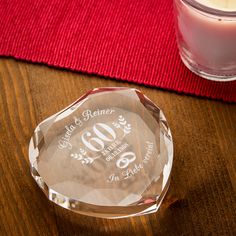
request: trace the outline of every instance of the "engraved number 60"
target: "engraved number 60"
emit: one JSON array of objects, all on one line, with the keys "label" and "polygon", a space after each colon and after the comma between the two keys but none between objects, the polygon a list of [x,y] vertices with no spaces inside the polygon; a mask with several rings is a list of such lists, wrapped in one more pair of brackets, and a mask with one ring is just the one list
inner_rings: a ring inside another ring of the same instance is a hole
[{"label": "engraved number 60", "polygon": [[[116,138],[116,134],[113,129],[109,126],[103,123],[96,123],[93,127],[93,131],[96,135],[97,137],[91,137],[93,135],[91,133],[87,131],[88,132],[83,133],[82,137],[82,141],[86,147],[93,151],[97,152],[102,150],[104,147],[104,141],[111,142],[115,140]],[[105,130],[111,137],[109,137],[101,131],[101,129]],[[89,139],[88,141],[88,137]],[[96,147],[95,145],[96,143]]]},{"label": "engraved number 60", "polygon": [[136,157],[135,153],[131,152],[126,152],[124,153],[123,153],[117,161],[116,163],[117,167],[121,168],[122,169],[128,167],[128,165],[136,159]]}]

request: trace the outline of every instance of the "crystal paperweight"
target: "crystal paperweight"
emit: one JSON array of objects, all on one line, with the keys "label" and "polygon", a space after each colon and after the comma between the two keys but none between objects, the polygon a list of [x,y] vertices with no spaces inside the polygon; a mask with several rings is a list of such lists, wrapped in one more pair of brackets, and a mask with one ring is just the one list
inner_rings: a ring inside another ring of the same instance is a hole
[{"label": "crystal paperweight", "polygon": [[35,130],[29,146],[29,155],[32,176],[49,199],[55,203],[67,209],[86,215],[107,218],[116,218],[147,214],[157,211],[168,189],[173,159],[173,145],[171,133],[163,113],[154,103],[138,90],[127,88],[97,88],[88,92],[68,107],[40,123]]}]

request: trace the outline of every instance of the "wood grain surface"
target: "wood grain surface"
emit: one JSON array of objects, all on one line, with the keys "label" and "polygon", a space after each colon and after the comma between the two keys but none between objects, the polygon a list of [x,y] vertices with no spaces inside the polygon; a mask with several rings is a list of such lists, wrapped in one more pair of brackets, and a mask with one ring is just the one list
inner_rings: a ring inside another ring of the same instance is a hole
[{"label": "wood grain surface", "polygon": [[[178,94],[128,83],[116,81],[48,67],[43,65],[36,65],[5,58],[0,58],[0,235],[31,235],[162,235],[236,235],[236,197],[235,193],[236,177],[236,105]],[[76,214],[62,208],[48,201],[31,176],[29,168],[28,151],[28,146],[30,138],[36,125],[47,117],[67,106],[91,88],[105,86],[125,86],[138,88],[162,108],[169,122],[173,135],[175,152],[171,183],[168,193],[160,210],[156,213],[145,216],[114,220],[99,219]]]}]

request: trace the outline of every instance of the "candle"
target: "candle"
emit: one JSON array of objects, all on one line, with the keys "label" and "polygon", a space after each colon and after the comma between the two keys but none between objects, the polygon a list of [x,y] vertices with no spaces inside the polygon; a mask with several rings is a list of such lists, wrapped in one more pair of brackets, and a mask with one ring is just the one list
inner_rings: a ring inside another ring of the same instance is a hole
[{"label": "candle", "polygon": [[175,0],[175,9],[177,37],[181,57],[186,66],[191,70],[202,77],[214,80],[218,80],[227,81],[236,79],[236,0]]},{"label": "candle", "polygon": [[236,11],[236,0],[197,0],[197,2],[201,3],[201,4],[206,6],[212,8],[225,11]]}]

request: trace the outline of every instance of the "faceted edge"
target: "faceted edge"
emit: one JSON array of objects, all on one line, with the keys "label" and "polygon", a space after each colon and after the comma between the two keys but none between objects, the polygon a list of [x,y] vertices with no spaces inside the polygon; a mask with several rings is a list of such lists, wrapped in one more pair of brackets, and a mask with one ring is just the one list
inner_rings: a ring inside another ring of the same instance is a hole
[{"label": "faceted edge", "polygon": [[[171,172],[173,161],[173,142],[172,135],[165,117],[161,109],[146,96],[140,91],[134,88],[120,87],[104,87],[100,88],[95,88],[89,91],[83,95],[78,99],[70,105],[63,109],[57,113],[49,117],[44,120],[36,127],[33,135],[30,141],[29,148],[29,154],[31,174],[34,179],[38,185],[42,190],[49,200],[62,207],[80,214],[95,217],[106,218],[111,219],[131,217],[135,216],[139,216],[156,212],[159,208],[168,190],[170,182]],[[78,104],[91,94],[107,91],[115,91],[118,90],[130,90],[135,91],[137,95],[140,94],[146,99],[156,108],[160,111],[160,122],[166,127],[166,131],[171,139],[171,150],[167,148],[167,152],[171,151],[170,157],[171,161],[170,168],[170,173],[162,190],[161,195],[149,203],[139,202],[139,205],[131,205],[123,207],[117,206],[99,206],[87,203],[82,202],[75,199],[69,198],[63,195],[48,187],[41,176],[39,174],[37,168],[37,160],[39,153],[37,149],[38,139],[37,133],[41,132],[40,131],[40,125],[52,119],[57,118],[57,116],[69,109],[77,108],[81,104]],[[104,210],[101,214],[101,207]]]}]

